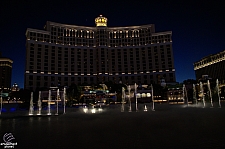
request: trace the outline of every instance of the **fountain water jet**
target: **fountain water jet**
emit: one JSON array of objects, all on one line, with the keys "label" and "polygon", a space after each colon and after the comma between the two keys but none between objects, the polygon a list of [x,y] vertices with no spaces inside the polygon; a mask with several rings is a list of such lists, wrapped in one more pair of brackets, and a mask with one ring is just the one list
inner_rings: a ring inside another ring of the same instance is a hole
[{"label": "fountain water jet", "polygon": [[124,112],[124,103],[122,101],[121,108],[121,112]]},{"label": "fountain water jet", "polygon": [[136,112],[138,112],[138,108],[137,97],[137,86],[135,82],[135,95],[136,107]]},{"label": "fountain water jet", "polygon": [[3,103],[2,94],[2,90],[1,93],[1,99],[0,97],[1,102],[0,100],[1,104],[0,114],[1,116],[2,110],[2,101]]},{"label": "fountain water jet", "polygon": [[125,98],[125,89],[126,88],[122,87],[122,101],[121,112],[124,112],[124,108]]},{"label": "fountain water jet", "polygon": [[66,88],[64,86],[63,95],[63,100],[64,104],[63,102],[64,109],[63,107],[64,111],[63,109],[64,113],[63,111],[64,115],[66,112],[65,106],[66,94]]},{"label": "fountain water jet", "polygon": [[196,105],[196,107],[198,103],[196,95],[196,89],[194,83],[193,86],[193,102],[195,99]]},{"label": "fountain water jet", "polygon": [[151,91],[152,95],[151,93],[152,99],[152,111],[155,111],[154,106],[154,98],[153,89],[153,85],[151,83]]},{"label": "fountain water jet", "polygon": [[189,106],[188,95],[187,97],[187,92],[185,84],[183,84],[183,101],[185,105],[185,96],[186,98],[187,106]]},{"label": "fountain water jet", "polygon": [[146,104],[144,107],[144,111],[146,112],[147,110],[148,112]]},{"label": "fountain water jet", "polygon": [[130,96],[130,92],[131,88],[129,84],[128,88],[129,98],[129,111],[127,112],[132,112],[131,101]]},{"label": "fountain water jet", "polygon": [[37,115],[41,115],[42,104],[41,99],[41,91],[39,91],[38,105],[38,111]]},{"label": "fountain water jet", "polygon": [[182,87],[183,93],[182,91],[183,95],[183,103],[185,103],[185,98],[184,89],[185,85],[183,83],[183,89]]},{"label": "fountain water jet", "polygon": [[213,104],[212,97],[211,89],[209,80],[207,80],[207,86],[209,91],[209,95],[211,103],[211,108],[213,108]]},{"label": "fountain water jet", "polygon": [[204,94],[203,85],[201,81],[200,83],[200,94],[202,97],[203,104],[203,108],[205,108],[205,98]]},{"label": "fountain water jet", "polygon": [[102,108],[100,104],[98,111],[101,112],[104,110]]},{"label": "fountain water jet", "polygon": [[47,115],[51,115],[51,110],[50,112],[51,104],[51,90],[49,90],[48,104],[48,111]]},{"label": "fountain water jet", "polygon": [[219,83],[218,78],[216,81],[216,88],[218,97],[219,107],[220,109],[221,107],[220,94]]},{"label": "fountain water jet", "polygon": [[85,105],[83,109],[84,113],[87,113],[88,111],[88,109]]},{"label": "fountain water jet", "polygon": [[29,115],[33,115],[34,108],[33,103],[33,92],[31,92],[30,106],[29,111]]},{"label": "fountain water jet", "polygon": [[59,94],[59,89],[57,89],[57,93],[56,102],[56,114],[54,115],[58,115],[58,106]]}]

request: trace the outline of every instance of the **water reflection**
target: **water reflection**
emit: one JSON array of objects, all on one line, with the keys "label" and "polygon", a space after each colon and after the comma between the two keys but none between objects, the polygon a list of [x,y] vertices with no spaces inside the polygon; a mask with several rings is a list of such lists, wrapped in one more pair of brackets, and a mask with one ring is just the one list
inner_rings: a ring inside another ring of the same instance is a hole
[{"label": "water reflection", "polygon": [[16,120],[14,119],[12,119],[12,124],[11,122],[12,126],[12,131],[14,132],[16,129]]}]

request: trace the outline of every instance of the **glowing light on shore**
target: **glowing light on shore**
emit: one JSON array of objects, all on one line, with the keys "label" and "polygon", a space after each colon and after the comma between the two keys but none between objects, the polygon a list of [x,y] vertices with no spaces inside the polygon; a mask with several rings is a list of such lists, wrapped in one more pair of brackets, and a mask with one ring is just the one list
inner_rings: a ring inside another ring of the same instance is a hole
[{"label": "glowing light on shore", "polygon": [[92,109],[91,112],[92,113],[96,113],[96,109]]}]

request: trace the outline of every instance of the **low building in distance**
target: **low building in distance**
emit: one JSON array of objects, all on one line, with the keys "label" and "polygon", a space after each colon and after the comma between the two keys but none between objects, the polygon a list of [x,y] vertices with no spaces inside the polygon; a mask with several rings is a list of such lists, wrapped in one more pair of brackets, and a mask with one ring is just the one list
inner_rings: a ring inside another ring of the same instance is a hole
[{"label": "low building in distance", "polygon": [[145,84],[160,83],[162,77],[167,82],[176,82],[172,44],[172,31],[159,32],[155,32],[155,28],[154,24],[138,26],[116,27],[107,27],[108,19],[101,15],[95,19],[96,27],[91,27],[63,24],[48,21],[45,27],[45,30],[41,30],[28,28],[26,32],[26,57],[25,80],[24,84],[26,89],[34,90],[37,88],[55,86],[69,86],[73,83],[80,85],[84,83],[87,84],[96,84],[111,81],[115,83],[132,84],[136,83],[141,84]]},{"label": "low building in distance", "polygon": [[4,57],[3,58],[0,52],[0,91],[7,92],[11,89],[11,81],[12,71],[12,67],[13,61],[11,59]]}]

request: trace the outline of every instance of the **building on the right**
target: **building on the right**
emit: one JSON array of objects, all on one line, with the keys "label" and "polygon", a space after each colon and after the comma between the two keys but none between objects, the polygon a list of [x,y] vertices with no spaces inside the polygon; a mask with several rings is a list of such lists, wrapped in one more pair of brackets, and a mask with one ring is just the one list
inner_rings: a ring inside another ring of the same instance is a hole
[{"label": "building on the right", "polygon": [[210,55],[203,58],[201,60],[194,63],[194,67],[196,78],[196,80],[202,79],[205,76],[212,78],[214,80],[218,79],[219,81],[220,79],[221,83],[225,83],[225,50],[216,54]]}]

